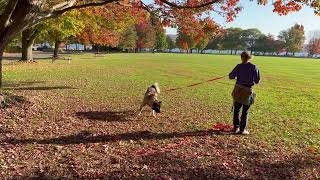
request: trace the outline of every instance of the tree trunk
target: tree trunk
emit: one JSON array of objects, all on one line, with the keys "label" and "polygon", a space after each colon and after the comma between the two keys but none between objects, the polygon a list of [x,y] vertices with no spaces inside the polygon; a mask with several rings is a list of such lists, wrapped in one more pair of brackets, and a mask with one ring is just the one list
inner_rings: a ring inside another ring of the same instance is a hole
[{"label": "tree trunk", "polygon": [[62,43],[59,41],[55,41],[55,46],[54,51],[53,58],[58,58],[59,45]]},{"label": "tree trunk", "polygon": [[33,53],[32,46],[33,48],[33,43],[22,43],[22,54],[21,61],[33,61]]},{"label": "tree trunk", "polygon": [[38,34],[38,31],[34,28],[28,28],[22,32],[22,54],[21,61],[33,61],[33,52],[32,48],[35,40]]},{"label": "tree trunk", "polygon": [[288,52],[287,50],[285,55],[288,56]]},{"label": "tree trunk", "polygon": [[2,64],[3,58],[4,48],[1,48],[0,51],[0,91],[2,88],[2,84],[3,86],[2,79]]},{"label": "tree trunk", "polygon": [[230,52],[231,56],[233,54],[233,50],[231,50]]}]

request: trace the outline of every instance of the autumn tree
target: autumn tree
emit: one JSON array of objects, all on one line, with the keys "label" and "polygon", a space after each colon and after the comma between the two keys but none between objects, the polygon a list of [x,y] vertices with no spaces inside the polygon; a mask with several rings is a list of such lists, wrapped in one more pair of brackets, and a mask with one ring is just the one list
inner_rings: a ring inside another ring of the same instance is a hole
[{"label": "autumn tree", "polygon": [[166,35],[164,30],[161,26],[156,32],[156,44],[155,48],[159,50],[163,50],[162,51],[168,48],[168,44]]},{"label": "autumn tree", "polygon": [[278,55],[283,52],[285,51],[285,43],[283,41],[279,40],[274,40],[272,46],[274,50],[274,52]]},{"label": "autumn tree", "polygon": [[252,48],[253,51],[258,52],[262,52],[264,56],[267,53],[274,53],[278,54],[284,50],[284,42],[283,42],[280,40],[276,40],[274,36],[270,34],[268,35],[261,35],[256,41],[253,47]]},{"label": "autumn tree", "polygon": [[243,41],[242,33],[242,29],[240,28],[229,28],[227,29],[226,29],[223,40],[223,47],[228,50],[230,50],[230,54],[233,54],[233,51],[235,51],[235,55],[236,54],[238,50],[242,50],[245,49],[246,45],[244,39]]},{"label": "autumn tree", "polygon": [[222,35],[219,35],[213,38],[208,42],[207,49],[218,50],[219,50],[219,54],[221,50],[224,50],[223,43],[224,34],[220,34]]},{"label": "autumn tree", "polygon": [[281,31],[278,37],[281,41],[285,42],[286,55],[288,55],[288,52],[292,52],[293,54],[302,50],[303,48],[305,38],[304,31],[304,27],[303,25],[295,24],[295,25],[287,30],[285,30]]},{"label": "autumn tree", "polygon": [[134,26],[130,26],[121,36],[120,40],[119,45],[120,48],[128,50],[128,52],[133,51],[136,47],[137,42],[138,38],[137,34],[136,29]]},{"label": "autumn tree", "polygon": [[166,38],[167,43],[169,51],[170,53],[172,49],[176,48],[176,44],[175,43],[171,37],[167,35]]},{"label": "autumn tree", "polygon": [[139,51],[140,51],[145,48],[154,49],[154,48],[156,44],[156,31],[154,27],[152,25],[150,21],[145,21],[138,24],[136,24],[136,29],[138,37],[137,43],[136,46]]},{"label": "autumn tree", "polygon": [[[101,7],[90,8],[82,11],[86,18],[86,26],[84,30],[81,34],[76,37],[81,42],[86,45],[91,44],[95,46],[120,47],[128,50],[132,48],[132,41],[136,41],[134,36],[137,36],[136,30],[134,29],[134,25],[139,22],[146,19],[148,14],[142,9],[129,6],[123,6],[115,4],[111,4]],[[125,42],[123,36],[127,36],[130,38],[130,42]]]},{"label": "autumn tree", "polygon": [[196,45],[196,50],[197,48],[199,54],[199,52],[203,53],[203,51],[207,46],[209,42],[209,38],[205,36],[206,37],[201,38]]},{"label": "autumn tree", "polygon": [[262,35],[261,31],[255,28],[253,29],[249,29],[243,30],[241,36],[243,37],[241,37],[245,44],[246,49],[250,50],[252,55],[252,52],[254,48],[254,46],[259,37]]},{"label": "autumn tree", "polygon": [[310,39],[308,44],[307,47],[308,52],[310,57],[314,56],[316,54],[320,54],[320,37],[315,37],[311,39]]},{"label": "autumn tree", "polygon": [[185,33],[181,31],[178,31],[178,36],[176,40],[177,45],[180,49],[185,50],[188,52],[192,52],[192,49],[196,47],[195,46],[196,44],[193,36],[189,34]]},{"label": "autumn tree", "polygon": [[209,40],[210,39],[214,37],[215,35],[219,34],[221,29],[219,25],[215,24],[212,20],[208,18],[202,19],[197,18],[193,16],[189,16],[191,17],[185,17],[183,22],[179,24],[177,42],[177,46],[181,49],[186,50],[192,52],[192,49],[196,48],[199,51],[205,49],[208,44]]},{"label": "autumn tree", "polygon": [[81,17],[79,11],[71,11],[57,18],[47,20],[43,22],[43,28],[39,31],[41,31],[40,34],[42,38],[43,39],[53,43],[54,44],[54,48],[53,57],[56,58],[58,57],[58,53],[59,47],[62,42],[67,40],[67,38],[69,38],[77,36],[84,28],[85,27]]},{"label": "autumn tree", "polygon": [[217,25],[210,19],[206,19],[202,21],[199,23],[203,26],[202,30],[203,31],[198,34],[196,47],[199,53],[199,50],[202,54],[203,52],[203,50],[208,46],[209,40],[214,38],[218,36],[220,36],[221,32],[222,29]]}]

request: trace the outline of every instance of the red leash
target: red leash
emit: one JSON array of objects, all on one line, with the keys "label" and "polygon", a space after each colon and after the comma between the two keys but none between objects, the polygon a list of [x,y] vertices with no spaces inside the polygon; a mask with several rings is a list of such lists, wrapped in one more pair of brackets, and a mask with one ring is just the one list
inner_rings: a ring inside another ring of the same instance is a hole
[{"label": "red leash", "polygon": [[164,92],[169,92],[179,90],[185,88],[197,86],[205,83],[215,81],[223,78],[227,76],[223,76],[221,77],[211,78],[211,79],[201,82],[192,84],[184,87],[175,88],[164,90]]}]

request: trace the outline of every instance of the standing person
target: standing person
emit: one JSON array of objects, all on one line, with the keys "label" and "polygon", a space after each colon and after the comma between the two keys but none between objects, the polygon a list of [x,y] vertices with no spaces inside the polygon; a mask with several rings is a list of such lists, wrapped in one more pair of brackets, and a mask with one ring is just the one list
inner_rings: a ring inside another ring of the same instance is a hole
[{"label": "standing person", "polygon": [[[248,120],[248,116],[250,105],[254,104],[255,94],[252,89],[253,85],[259,83],[260,79],[260,74],[258,68],[253,64],[249,61],[253,58],[248,52],[241,52],[241,59],[242,63],[237,65],[229,74],[229,79],[236,79],[236,83],[232,95],[234,103],[233,106],[233,118],[234,132],[238,134],[249,134],[249,131],[246,129]],[[240,110],[242,107],[242,111],[241,118],[239,118]]]}]

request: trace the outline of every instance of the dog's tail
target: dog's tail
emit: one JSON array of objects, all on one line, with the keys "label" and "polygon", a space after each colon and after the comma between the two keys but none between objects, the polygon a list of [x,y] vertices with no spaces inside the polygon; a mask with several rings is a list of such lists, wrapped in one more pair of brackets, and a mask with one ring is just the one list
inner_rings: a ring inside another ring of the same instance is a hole
[{"label": "dog's tail", "polygon": [[153,83],[155,84],[153,85],[155,88],[158,94],[159,93],[160,95],[160,90],[159,83],[155,82],[157,83]]}]

